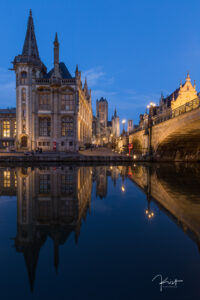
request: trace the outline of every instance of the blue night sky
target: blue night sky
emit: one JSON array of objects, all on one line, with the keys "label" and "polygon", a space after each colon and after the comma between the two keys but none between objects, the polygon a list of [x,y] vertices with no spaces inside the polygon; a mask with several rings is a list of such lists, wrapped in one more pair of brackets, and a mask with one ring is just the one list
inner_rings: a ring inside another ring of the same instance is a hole
[{"label": "blue night sky", "polygon": [[116,106],[120,118],[133,119],[137,124],[139,114],[144,113],[146,105],[151,101],[158,103],[161,91],[166,96],[179,86],[180,80],[184,81],[188,70],[192,80],[196,80],[197,90],[200,91],[200,27],[199,22],[200,2],[193,0],[189,1],[167,0],[122,0],[84,0],[62,0],[8,1],[0,0],[0,28],[1,33],[0,64],[0,107],[15,106],[15,74],[7,69],[12,67],[11,62],[15,56],[21,53],[25,36],[29,9],[32,9],[36,35],[40,56],[49,70],[53,63],[53,39],[57,30],[60,44],[60,60],[65,62],[73,76],[77,62],[82,73],[82,77],[87,74],[89,86],[92,90],[92,97],[94,112],[96,99],[102,96],[107,98],[109,105],[109,116],[110,118]]}]

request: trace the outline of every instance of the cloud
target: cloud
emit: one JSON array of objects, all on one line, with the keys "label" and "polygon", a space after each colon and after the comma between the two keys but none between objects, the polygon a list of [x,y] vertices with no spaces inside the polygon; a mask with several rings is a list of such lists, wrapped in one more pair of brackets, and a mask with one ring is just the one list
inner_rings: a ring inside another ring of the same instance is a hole
[{"label": "cloud", "polygon": [[92,98],[95,99],[93,98],[97,99],[102,97],[105,98],[109,98],[116,95],[117,93],[118,92],[108,91],[107,91],[99,89],[100,90],[92,90]]},{"label": "cloud", "polygon": [[99,81],[105,76],[105,72],[103,72],[101,67],[95,67],[97,68],[92,68],[88,70],[82,72],[82,78],[87,77],[88,85],[90,87],[96,86]]}]

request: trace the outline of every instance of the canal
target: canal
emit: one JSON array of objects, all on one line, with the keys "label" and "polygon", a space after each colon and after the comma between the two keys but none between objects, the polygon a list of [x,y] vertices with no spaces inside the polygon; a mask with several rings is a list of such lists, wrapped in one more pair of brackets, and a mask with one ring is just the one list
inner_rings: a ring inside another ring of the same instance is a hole
[{"label": "canal", "polygon": [[199,279],[200,275],[200,164],[166,164],[143,164],[95,166],[59,165],[0,167],[0,299],[87,299],[129,299],[175,299],[188,300],[199,299],[200,295]]}]

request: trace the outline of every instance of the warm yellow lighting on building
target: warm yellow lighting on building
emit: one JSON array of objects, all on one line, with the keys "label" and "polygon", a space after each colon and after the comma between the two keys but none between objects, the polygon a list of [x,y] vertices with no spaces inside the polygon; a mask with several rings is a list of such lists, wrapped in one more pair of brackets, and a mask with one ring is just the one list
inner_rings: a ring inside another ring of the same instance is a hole
[{"label": "warm yellow lighting on building", "polygon": [[125,192],[125,188],[123,184],[121,188],[122,192]]},{"label": "warm yellow lighting on building", "polygon": [[10,187],[10,171],[4,171],[3,175],[4,177],[4,187],[6,188]]},{"label": "warm yellow lighting on building", "polygon": [[10,137],[10,121],[3,121],[3,137]]}]

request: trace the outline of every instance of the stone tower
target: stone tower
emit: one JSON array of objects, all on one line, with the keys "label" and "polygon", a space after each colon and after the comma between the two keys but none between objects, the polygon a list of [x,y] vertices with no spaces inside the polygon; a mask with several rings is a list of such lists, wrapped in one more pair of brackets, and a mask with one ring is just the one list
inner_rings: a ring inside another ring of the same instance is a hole
[{"label": "stone tower", "polygon": [[119,116],[117,114],[116,108],[113,116],[112,119],[112,133],[115,137],[119,137],[120,135],[120,123]]},{"label": "stone tower", "polygon": [[31,149],[34,137],[33,114],[34,116],[34,103],[33,99],[34,95],[35,78],[40,76],[40,74],[46,72],[46,68],[40,59],[36,40],[32,15],[31,9],[28,20],[27,29],[22,54],[15,57],[13,63],[14,68],[16,75],[16,120],[17,126],[16,145],[17,149]]},{"label": "stone tower", "polygon": [[96,103],[96,117],[99,119],[100,123],[103,127],[107,127],[108,117],[108,104],[107,100],[102,97],[101,98],[99,101],[97,98]]}]

